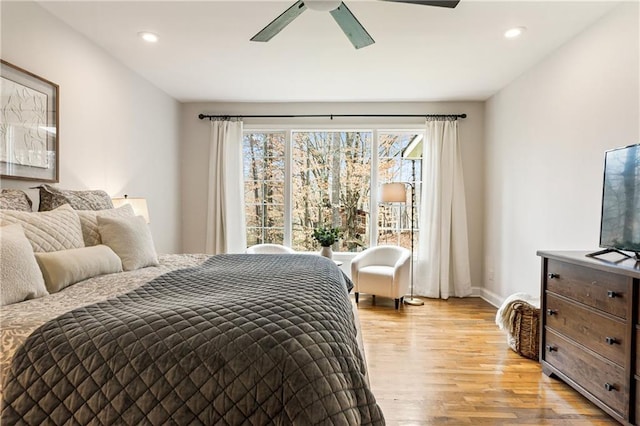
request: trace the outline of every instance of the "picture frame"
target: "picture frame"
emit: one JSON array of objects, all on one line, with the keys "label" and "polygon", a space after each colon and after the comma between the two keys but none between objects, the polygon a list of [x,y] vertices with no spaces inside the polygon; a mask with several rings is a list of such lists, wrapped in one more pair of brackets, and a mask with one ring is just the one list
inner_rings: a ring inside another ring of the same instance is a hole
[{"label": "picture frame", "polygon": [[43,78],[0,59],[0,177],[13,179],[55,183],[59,182],[59,86]]}]

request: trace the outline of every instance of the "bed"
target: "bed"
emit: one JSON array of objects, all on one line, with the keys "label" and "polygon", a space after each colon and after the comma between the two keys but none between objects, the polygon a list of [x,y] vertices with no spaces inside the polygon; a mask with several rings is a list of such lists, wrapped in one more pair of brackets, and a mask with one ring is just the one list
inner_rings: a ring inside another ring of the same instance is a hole
[{"label": "bed", "polygon": [[162,255],[154,265],[84,279],[46,296],[7,305],[0,310],[1,337],[0,374],[2,385],[2,424],[384,424],[384,417],[368,385],[365,362],[349,297],[351,283],[333,262],[317,255],[237,255]]}]

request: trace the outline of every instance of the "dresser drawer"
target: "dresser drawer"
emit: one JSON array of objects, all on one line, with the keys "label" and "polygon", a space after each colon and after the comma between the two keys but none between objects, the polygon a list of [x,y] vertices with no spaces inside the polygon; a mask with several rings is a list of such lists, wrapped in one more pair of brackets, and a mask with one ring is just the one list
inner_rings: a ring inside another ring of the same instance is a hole
[{"label": "dresser drawer", "polygon": [[547,293],[546,300],[546,310],[544,314],[546,318],[546,325],[616,363],[621,366],[625,366],[625,354],[628,349],[628,340],[625,336],[626,332],[626,325],[622,322],[600,314],[593,310]]},{"label": "dresser drawer", "polygon": [[635,418],[636,420],[634,424],[638,424],[638,422],[640,415],[640,392],[637,391],[640,389],[640,381],[638,380],[634,380],[635,384],[636,393],[635,398]]},{"label": "dresser drawer", "polygon": [[[640,378],[640,326],[636,325],[634,329],[635,329],[636,342],[634,355],[635,359],[635,374],[639,376]],[[639,394],[640,396],[640,388],[638,388],[637,394]],[[640,412],[638,412],[638,413],[640,417]]]},{"label": "dresser drawer", "polygon": [[591,354],[575,344],[550,330],[546,330],[546,344],[543,355],[544,360],[563,373],[616,412],[623,416],[627,416],[628,398],[629,393],[625,385],[625,378],[624,369]]},{"label": "dresser drawer", "polygon": [[547,268],[546,289],[551,292],[559,294],[624,319],[629,318],[629,299],[631,295],[631,279],[624,276],[583,267],[548,258]]}]

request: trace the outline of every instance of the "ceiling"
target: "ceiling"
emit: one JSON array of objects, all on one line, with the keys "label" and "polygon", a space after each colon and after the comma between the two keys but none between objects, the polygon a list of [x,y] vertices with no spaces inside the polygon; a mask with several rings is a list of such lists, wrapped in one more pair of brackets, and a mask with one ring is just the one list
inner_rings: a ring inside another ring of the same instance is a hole
[{"label": "ceiling", "polygon": [[[236,1],[89,1],[39,2],[43,7],[91,40],[128,67],[179,101],[253,101],[257,102],[278,101],[429,101],[484,100],[488,98],[616,6],[616,1],[493,1],[463,0],[453,9],[369,0],[346,0],[346,4],[377,43],[356,51],[328,12],[307,10],[268,43],[249,42],[250,38],[296,1]],[[523,25],[528,29],[519,39],[509,40],[502,36],[506,29]],[[141,31],[152,31],[159,35],[160,41],[152,45],[143,41],[136,34]]]}]

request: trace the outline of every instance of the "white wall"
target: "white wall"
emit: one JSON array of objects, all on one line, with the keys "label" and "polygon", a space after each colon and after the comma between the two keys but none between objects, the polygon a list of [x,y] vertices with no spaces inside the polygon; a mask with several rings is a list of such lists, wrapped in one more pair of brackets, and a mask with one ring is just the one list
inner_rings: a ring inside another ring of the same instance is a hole
[{"label": "white wall", "polygon": [[540,295],[540,263],[536,250],[596,250],[598,244],[604,150],[640,142],[639,10],[637,1],[621,5],[490,99],[486,105],[486,150],[485,277],[485,298],[499,304],[510,293],[521,292]]},{"label": "white wall", "polygon": [[[199,252],[204,251],[206,214],[206,192],[208,176],[209,134],[209,121],[197,119],[198,113],[242,115],[284,114],[427,114],[468,113],[468,118],[460,121],[459,132],[465,178],[469,231],[472,282],[477,288],[482,282],[482,268],[484,192],[484,140],[484,104],[480,102],[453,102],[449,103],[187,103],[182,106],[182,160],[183,224],[183,247],[186,252]],[[419,128],[424,127],[424,119],[389,119],[337,118],[332,121],[325,119],[304,120],[300,119],[267,120],[245,119],[245,125],[263,124],[272,125],[298,123],[302,125],[316,123],[318,127],[342,125],[365,125],[369,123],[381,123],[387,125],[404,124]]]},{"label": "white wall", "polygon": [[[59,187],[69,189],[103,189],[113,196],[129,195],[147,197],[153,235],[158,252],[181,252],[180,223],[179,122],[179,103],[122,65],[106,53],[33,2],[6,2],[1,2],[1,49],[2,59],[60,85],[60,119],[59,128],[60,180]],[[23,189],[39,183],[2,179],[1,186]],[[37,197],[37,192],[30,190],[30,195]]]}]

